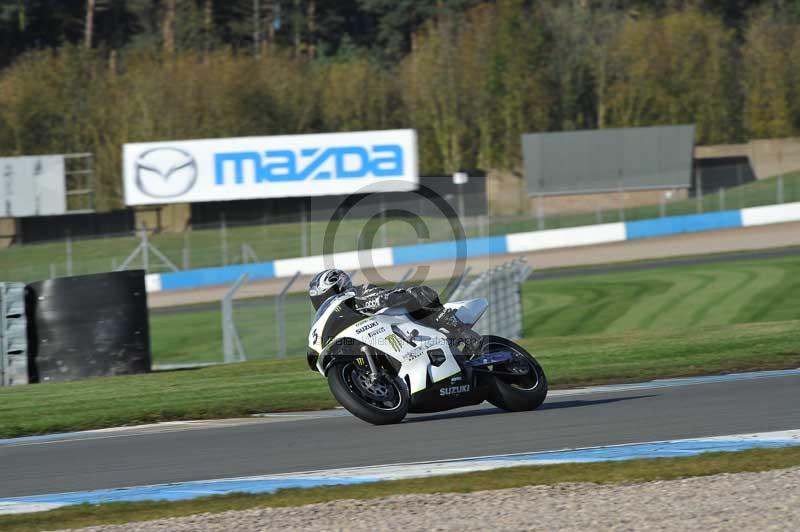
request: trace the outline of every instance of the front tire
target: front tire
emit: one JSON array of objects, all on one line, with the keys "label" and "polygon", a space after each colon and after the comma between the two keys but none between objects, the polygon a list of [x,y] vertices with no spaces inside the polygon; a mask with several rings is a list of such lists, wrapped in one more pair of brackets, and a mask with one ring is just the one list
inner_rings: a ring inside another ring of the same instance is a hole
[{"label": "front tire", "polygon": [[546,398],[548,390],[548,385],[546,375],[536,359],[523,348],[515,343],[502,337],[486,335],[483,340],[482,353],[500,350],[510,350],[513,358],[511,362],[496,365],[493,369],[506,373],[517,373],[519,376],[507,376],[493,375],[488,401],[495,406],[504,410],[517,412],[534,410],[540,406]]},{"label": "front tire", "polygon": [[371,424],[380,425],[399,423],[406,417],[410,403],[408,390],[404,381],[398,377],[382,372],[374,383],[370,382],[368,372],[359,368],[352,361],[333,365],[328,371],[327,377],[330,390],[339,403],[347,410],[355,416]]}]

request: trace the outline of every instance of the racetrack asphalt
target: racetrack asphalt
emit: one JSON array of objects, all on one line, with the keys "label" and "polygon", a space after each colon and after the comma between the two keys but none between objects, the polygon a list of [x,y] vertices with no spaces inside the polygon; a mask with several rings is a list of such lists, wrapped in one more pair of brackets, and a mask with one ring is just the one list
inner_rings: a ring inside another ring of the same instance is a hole
[{"label": "racetrack asphalt", "polygon": [[172,423],[40,439],[5,440],[0,446],[0,497],[7,497],[139,485],[421,461],[686,438],[793,429],[800,429],[800,375],[795,375],[669,387],[554,393],[537,412],[504,413],[487,404],[443,413],[411,416],[401,425],[371,427],[341,410],[314,413],[275,415],[248,419]]}]

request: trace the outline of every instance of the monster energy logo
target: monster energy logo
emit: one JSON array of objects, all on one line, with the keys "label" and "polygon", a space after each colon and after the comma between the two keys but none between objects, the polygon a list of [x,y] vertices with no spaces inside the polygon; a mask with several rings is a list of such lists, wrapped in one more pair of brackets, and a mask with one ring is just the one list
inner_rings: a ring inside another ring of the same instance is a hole
[{"label": "monster energy logo", "polygon": [[401,350],[401,343],[399,338],[394,334],[391,334],[386,337],[386,339],[389,344],[396,352],[400,352]]}]

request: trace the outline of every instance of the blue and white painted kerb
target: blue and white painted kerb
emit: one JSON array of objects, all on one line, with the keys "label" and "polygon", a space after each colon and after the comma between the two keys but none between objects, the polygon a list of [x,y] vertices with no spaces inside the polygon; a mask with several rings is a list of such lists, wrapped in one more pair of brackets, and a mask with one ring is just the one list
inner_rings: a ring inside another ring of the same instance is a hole
[{"label": "blue and white painted kerb", "polygon": [[[365,264],[381,267],[426,263],[451,259],[459,256],[474,257],[526,252],[627,241],[669,235],[800,221],[800,202],[702,214],[689,215],[538,231],[452,241],[337,253],[330,256],[327,263],[346,270],[359,269]],[[326,261],[320,256],[276,260],[269,262],[147,275],[147,292],[194,288],[232,283],[243,273],[248,273],[251,279],[262,279],[290,277],[299,271],[303,274],[313,274],[326,267]]]},{"label": "blue and white painted kerb", "polygon": [[359,484],[499,469],[508,467],[573,463],[583,463],[651,458],[688,457],[710,452],[730,452],[761,448],[782,448],[800,445],[800,430],[786,431],[640,443],[589,448],[479,457],[431,462],[410,463],[287,474],[224,479],[43,495],[0,499],[0,514],[42,511],[70,505],[146,501],[177,501],[233,493],[271,493],[281,489]]}]

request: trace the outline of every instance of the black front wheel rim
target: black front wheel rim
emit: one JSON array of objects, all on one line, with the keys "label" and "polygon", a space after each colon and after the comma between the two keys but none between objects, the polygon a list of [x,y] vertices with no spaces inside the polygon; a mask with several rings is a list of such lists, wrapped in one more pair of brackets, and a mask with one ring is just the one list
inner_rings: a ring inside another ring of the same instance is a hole
[{"label": "black front wheel rim", "polygon": [[403,402],[402,393],[394,379],[383,373],[379,374],[375,380],[371,379],[371,374],[360,370],[350,363],[342,367],[342,376],[351,394],[363,402],[374,408],[386,411],[391,411],[399,409]]}]

